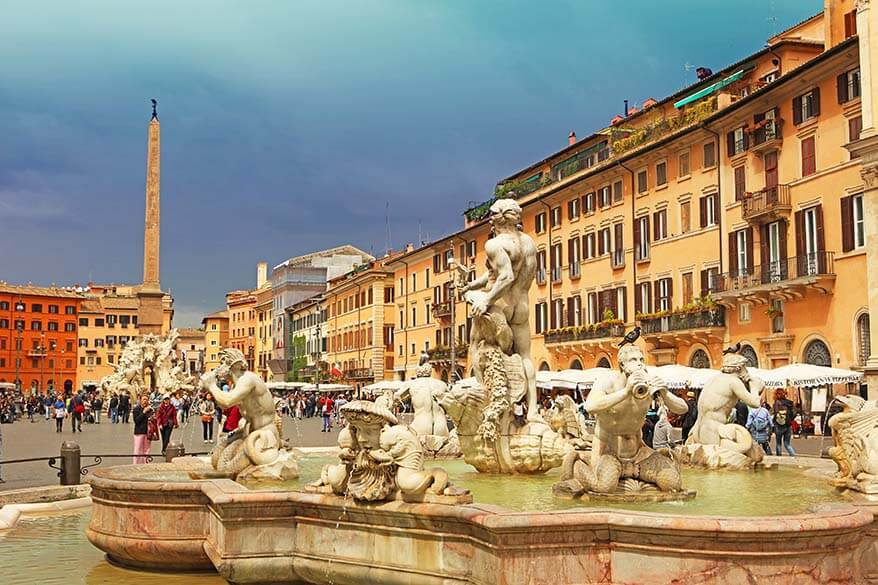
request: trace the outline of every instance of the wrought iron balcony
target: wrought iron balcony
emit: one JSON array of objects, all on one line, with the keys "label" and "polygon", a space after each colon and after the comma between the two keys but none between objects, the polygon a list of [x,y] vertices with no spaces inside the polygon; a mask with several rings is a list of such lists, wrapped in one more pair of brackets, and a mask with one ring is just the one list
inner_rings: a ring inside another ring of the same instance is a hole
[{"label": "wrought iron balcony", "polygon": [[449,317],[451,314],[451,300],[446,300],[439,303],[434,303],[432,306],[432,312],[434,317],[438,319],[445,317]]},{"label": "wrought iron balcony", "polygon": [[[430,363],[435,363],[450,362],[451,358],[451,350],[449,346],[443,346],[437,346],[428,350],[427,351]],[[459,342],[455,344],[455,361],[465,361],[467,358],[468,348],[468,344],[463,342]]]},{"label": "wrought iron balcony", "polygon": [[719,301],[738,298],[767,305],[771,298],[782,298],[790,300],[803,297],[807,289],[813,289],[824,294],[832,293],[835,277],[833,252],[821,251],[770,262],[764,265],[722,274],[714,276],[710,284],[711,292],[715,299]]},{"label": "wrought iron balcony", "polygon": [[662,315],[641,317],[640,322],[644,336],[648,336],[665,333],[707,328],[725,327],[725,309],[719,306],[713,308],[696,311],[683,311]]},{"label": "wrought iron balcony", "polygon": [[777,119],[766,119],[761,122],[762,125],[751,132],[750,150],[761,154],[778,148],[782,142],[782,129],[783,120],[779,118]]},{"label": "wrought iron balcony", "polygon": [[603,322],[591,326],[573,327],[567,327],[550,330],[544,333],[544,341],[546,344],[569,343],[587,341],[602,340],[612,338],[624,337],[625,333],[624,329],[624,325],[618,322]]},{"label": "wrought iron balcony", "polygon": [[345,378],[350,379],[369,379],[374,377],[373,370],[370,368],[358,368],[346,370],[344,373]]},{"label": "wrought iron balcony", "polygon": [[790,190],[788,185],[783,184],[773,187],[769,187],[759,191],[745,194],[742,204],[742,216],[745,221],[759,223],[768,223],[790,214],[791,208]]}]

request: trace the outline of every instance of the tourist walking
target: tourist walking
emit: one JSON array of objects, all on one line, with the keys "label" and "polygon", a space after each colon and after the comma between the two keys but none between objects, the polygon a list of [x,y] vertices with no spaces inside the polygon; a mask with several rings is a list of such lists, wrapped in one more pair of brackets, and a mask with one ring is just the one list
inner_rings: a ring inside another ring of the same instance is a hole
[{"label": "tourist walking", "polygon": [[198,411],[201,417],[203,432],[203,443],[214,443],[213,436],[215,412],[216,408],[212,395],[208,392],[205,397],[199,402]]},{"label": "tourist walking", "polygon": [[784,389],[778,389],[775,395],[775,400],[772,411],[773,415],[775,438],[775,454],[781,457],[781,443],[789,456],[796,456],[796,452],[791,445],[792,431],[791,425],[794,417],[793,403],[787,398]]},{"label": "tourist walking", "polygon": [[333,400],[328,395],[324,395],[319,399],[318,404],[323,420],[323,427],[321,432],[331,432],[332,428]]},{"label": "tourist walking", "polygon": [[673,444],[673,440],[672,436],[673,428],[668,419],[668,409],[661,405],[658,410],[658,419],[653,430],[652,442],[652,446],[654,450],[665,449],[670,449]]},{"label": "tourist walking", "polygon": [[96,395],[92,402],[92,408],[94,419],[95,424],[100,424],[101,413],[103,406],[103,401],[99,395]]},{"label": "tourist walking", "polygon": [[47,422],[51,416],[51,411],[55,401],[54,397],[47,395],[44,400],[45,418]]},{"label": "tourist walking", "polygon": [[61,433],[62,431],[63,421],[66,416],[66,409],[64,401],[59,397],[58,397],[53,406],[54,412],[54,416],[56,424],[56,432]]},{"label": "tourist walking", "polygon": [[145,392],[140,398],[140,403],[135,407],[133,412],[134,426],[134,455],[133,464],[147,463],[147,457],[150,453],[150,440],[148,435],[149,429],[149,420],[153,412],[148,396]]},{"label": "tourist walking", "polygon": [[745,427],[749,430],[754,441],[762,447],[766,454],[770,455],[771,451],[770,442],[772,421],[771,420],[771,415],[763,402],[758,408],[750,410]]},{"label": "tourist walking", "polygon": [[161,402],[157,414],[157,421],[159,426],[162,444],[161,453],[164,454],[169,443],[172,431],[178,426],[176,409],[173,407],[169,394],[164,394],[161,398]]},{"label": "tourist walking", "polygon": [[70,401],[72,432],[76,432],[78,427],[79,432],[82,433],[82,425],[83,415],[85,411],[85,406],[80,390]]},{"label": "tourist walking", "polygon": [[123,392],[119,397],[118,411],[118,415],[122,422],[122,423],[127,424],[129,423],[130,408],[131,408],[130,402],[130,398],[128,392]]},{"label": "tourist walking", "polygon": [[109,403],[109,416],[112,424],[116,424],[119,422],[118,415],[118,410],[119,400],[118,395],[114,392],[111,397]]}]

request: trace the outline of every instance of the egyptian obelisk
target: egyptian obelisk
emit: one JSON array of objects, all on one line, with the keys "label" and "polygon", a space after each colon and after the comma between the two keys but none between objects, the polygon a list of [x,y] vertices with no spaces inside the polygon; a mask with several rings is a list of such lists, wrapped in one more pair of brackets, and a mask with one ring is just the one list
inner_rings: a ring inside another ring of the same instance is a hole
[{"label": "egyptian obelisk", "polygon": [[161,334],[163,323],[163,305],[162,301],[164,294],[161,290],[159,269],[160,261],[160,130],[156,107],[156,101],[152,99],[152,114],[148,129],[146,188],[145,219],[144,232],[143,281],[139,293],[138,322],[140,334]]}]

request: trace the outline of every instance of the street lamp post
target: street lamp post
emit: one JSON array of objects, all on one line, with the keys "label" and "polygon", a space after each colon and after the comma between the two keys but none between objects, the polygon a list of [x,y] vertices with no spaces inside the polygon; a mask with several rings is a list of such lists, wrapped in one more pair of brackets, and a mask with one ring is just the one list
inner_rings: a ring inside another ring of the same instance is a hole
[{"label": "street lamp post", "polygon": [[315,372],[315,385],[316,393],[320,394],[319,393],[320,373],[320,364],[322,344],[321,331],[320,314],[318,310],[318,320],[316,325],[317,347],[317,356]]},{"label": "street lamp post", "polygon": [[44,384],[44,377],[45,361],[47,353],[45,342],[45,334],[41,333],[40,338],[40,346],[39,350],[40,362],[40,385],[37,392],[38,396],[43,390]]},{"label": "street lamp post", "polygon": [[451,369],[449,375],[449,384],[455,383],[456,365],[456,352],[455,329],[456,325],[455,314],[455,310],[457,290],[455,279],[455,260],[453,255],[454,249],[453,239],[450,244],[451,256],[449,260],[449,268],[452,281],[450,291],[451,295],[449,300],[450,304],[451,333],[450,338],[450,353]]}]

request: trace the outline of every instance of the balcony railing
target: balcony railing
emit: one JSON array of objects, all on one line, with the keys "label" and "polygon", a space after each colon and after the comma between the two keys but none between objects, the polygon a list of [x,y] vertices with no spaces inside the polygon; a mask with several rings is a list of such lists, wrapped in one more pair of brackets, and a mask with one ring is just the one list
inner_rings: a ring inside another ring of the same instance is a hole
[{"label": "balcony railing", "polygon": [[545,284],[546,280],[546,270],[543,268],[538,268],[536,274],[536,278],[537,284],[541,285]]},{"label": "balcony railing", "polygon": [[371,368],[357,368],[355,369],[351,369],[344,372],[345,377],[349,379],[367,379],[375,377]]},{"label": "balcony railing", "polygon": [[440,318],[450,316],[451,312],[451,300],[446,300],[439,303],[432,304],[432,313],[435,318]]},{"label": "balcony railing", "polygon": [[575,327],[567,327],[551,330],[544,333],[544,343],[559,343],[598,339],[617,337],[623,337],[625,333],[623,324],[616,322],[608,323],[604,322],[589,326]]},{"label": "balcony railing", "polygon": [[[451,349],[447,346],[437,346],[426,351],[428,355],[431,363],[451,360]],[[468,343],[455,343],[455,361],[463,360],[467,359]]]},{"label": "balcony railing", "polygon": [[562,278],[561,277],[561,266],[556,266],[551,269],[551,274],[552,282],[555,283],[561,282]]},{"label": "balcony railing", "polygon": [[641,317],[640,322],[644,335],[703,328],[720,327],[725,327],[725,312],[722,306],[695,312],[682,312],[653,317]]},{"label": "balcony railing", "polygon": [[788,185],[782,184],[773,187],[769,187],[753,193],[745,194],[742,203],[742,217],[747,221],[761,219],[772,221],[782,214],[789,214],[791,208],[790,191]]},{"label": "balcony railing", "polygon": [[625,257],[624,250],[620,249],[611,251],[611,265],[613,269],[617,269],[625,267]]},{"label": "balcony railing", "polygon": [[770,262],[765,265],[723,274],[714,277],[710,283],[711,292],[720,293],[743,291],[764,285],[784,282],[811,276],[834,275],[834,252],[821,251]]},{"label": "balcony railing", "polygon": [[782,133],[781,129],[783,120],[779,119],[769,119],[763,120],[764,124],[751,133],[752,148],[771,144],[782,138]]},{"label": "balcony railing", "polygon": [[578,278],[581,276],[581,266],[579,261],[573,261],[569,266],[569,275],[571,279]]}]

